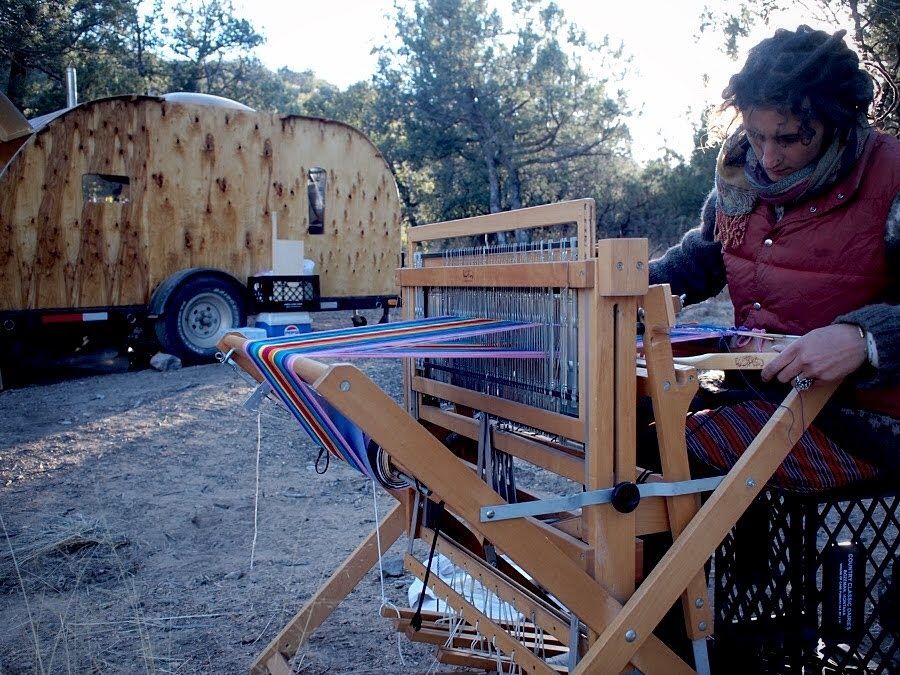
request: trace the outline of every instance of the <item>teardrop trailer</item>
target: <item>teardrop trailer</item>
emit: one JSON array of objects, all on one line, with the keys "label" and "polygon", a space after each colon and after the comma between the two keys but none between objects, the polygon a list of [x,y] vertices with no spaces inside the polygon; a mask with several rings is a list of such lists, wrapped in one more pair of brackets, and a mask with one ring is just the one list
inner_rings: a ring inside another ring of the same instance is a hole
[{"label": "teardrop trailer", "polygon": [[[0,367],[21,366],[89,345],[159,347],[190,361],[211,357],[219,335],[259,312],[383,309],[382,320],[399,301],[394,284],[400,245],[400,204],[396,182],[380,153],[362,133],[344,123],[316,118],[257,112],[231,100],[196,94],[171,94],[164,97],[124,96],[91,101],[29,122],[2,96],[0,105]],[[302,256],[312,261],[316,274],[302,274],[302,259],[291,274],[271,275],[278,243],[302,242]]]}]

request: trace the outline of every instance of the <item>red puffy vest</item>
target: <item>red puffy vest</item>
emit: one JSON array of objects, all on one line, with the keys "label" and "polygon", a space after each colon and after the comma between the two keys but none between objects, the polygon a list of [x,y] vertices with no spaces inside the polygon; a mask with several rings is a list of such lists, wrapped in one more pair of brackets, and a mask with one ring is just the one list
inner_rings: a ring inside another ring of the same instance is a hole
[{"label": "red puffy vest", "polygon": [[[759,202],[751,214],[743,241],[723,253],[729,289],[735,310],[735,325],[781,333],[802,335],[816,328],[831,324],[836,317],[869,304],[898,302],[897,280],[888,266],[885,242],[885,229],[888,213],[900,186],[900,141],[891,136],[873,133],[853,171],[827,191],[785,211],[783,218],[777,223],[773,207]],[[878,389],[849,391],[852,405],[900,418],[900,385]]]}]

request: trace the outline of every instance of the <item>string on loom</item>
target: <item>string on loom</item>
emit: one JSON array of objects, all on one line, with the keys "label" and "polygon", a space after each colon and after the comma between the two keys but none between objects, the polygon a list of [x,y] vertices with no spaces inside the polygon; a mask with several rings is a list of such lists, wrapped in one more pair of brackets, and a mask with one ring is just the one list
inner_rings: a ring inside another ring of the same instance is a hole
[{"label": "string on loom", "polygon": [[256,476],[255,479],[254,516],[253,534],[250,557],[250,570],[252,570],[254,565],[254,558],[258,532],[258,509],[259,497],[260,475],[261,435],[261,414],[258,410],[257,415],[257,435],[255,471]]},{"label": "string on loom", "polygon": [[[772,339],[774,336],[753,329],[737,328],[727,328],[719,326],[699,324],[693,325],[684,325],[678,324],[666,330],[670,343],[674,343],[717,338],[720,348],[727,353],[733,352],[727,339],[735,337],[742,341],[740,346],[754,340]],[[689,439],[713,421],[728,405],[723,405],[714,409],[693,429],[686,432],[686,438]],[[771,398],[759,391],[749,379],[744,372],[739,370],[737,375],[742,381],[745,388],[758,399],[767,401]],[[787,433],[790,436],[796,422],[792,411],[779,401],[776,405],[789,411],[792,419]],[[637,346],[640,350],[643,345],[643,336],[639,336],[637,340]],[[697,412],[693,410],[688,413],[689,418]]]},{"label": "string on loom", "polygon": [[470,649],[475,649],[484,642],[485,638],[480,631],[480,624],[478,620],[476,620],[475,625],[475,633],[470,642]]},{"label": "string on loom", "polygon": [[449,618],[450,628],[448,632],[448,638],[445,644],[449,647],[452,647],[456,636],[462,626],[465,622],[462,616],[454,609],[450,611],[450,616]]},{"label": "string on loom", "polygon": [[[440,624],[447,624],[447,638],[444,643],[444,647],[449,648],[453,648],[457,636],[462,628],[465,624],[465,620],[450,603],[448,597],[445,597],[446,608],[445,615],[436,619],[435,623]],[[441,665],[436,652],[425,672],[428,675],[436,672]],[[436,610],[440,612],[439,598]]]},{"label": "string on loom", "polygon": [[492,636],[490,643],[491,649],[494,653],[497,670],[498,674],[504,672],[504,668],[502,660],[502,655],[500,651],[496,645],[496,637]]},{"label": "string on loom", "polygon": [[[384,572],[382,560],[383,556],[380,534],[380,523],[378,509],[377,485],[373,479],[371,482],[373,498],[373,507],[375,522],[376,543],[377,551],[379,574],[381,597],[381,603],[379,612],[386,607],[395,611],[399,620],[402,617],[398,607],[387,599],[385,591]],[[396,633],[398,653],[402,666],[406,665],[402,651],[401,645],[400,632]]]},{"label": "string on loom", "polygon": [[[451,608],[448,601],[447,610],[444,615],[439,617],[434,621],[439,625],[444,624],[448,624],[448,637],[444,644],[445,647],[451,647],[456,633],[457,629],[454,625],[454,620],[456,616],[455,609]],[[434,653],[428,667],[425,671],[425,675],[430,675],[437,672],[440,662],[438,658],[438,654]],[[436,597],[436,613],[441,613],[440,602]],[[426,589],[423,587],[422,592],[424,593]]]},{"label": "string on loom", "polygon": [[[714,409],[695,428],[686,432],[686,438],[689,439],[713,421],[728,405],[723,405]],[[757,389],[743,371],[737,370],[738,376],[742,381],[746,389],[758,399],[767,401],[770,399],[765,394]],[[727,339],[728,334],[719,335],[721,349],[727,353],[731,353],[731,349]],[[783,408],[788,411],[791,417],[791,423],[788,430],[789,438],[794,427],[795,421],[793,412],[780,401],[776,408]],[[696,411],[689,411],[688,416],[693,416]],[[802,391],[798,393],[802,400]],[[805,420],[801,420],[801,424]]]},{"label": "string on loom", "polygon": [[[441,608],[441,599],[435,596],[435,612],[444,615],[434,620],[437,625],[447,624],[447,637],[444,643],[445,648],[450,648],[454,647],[455,640],[461,629],[466,623],[463,617],[450,602],[449,597],[445,595],[444,600],[444,609]],[[461,581],[458,589],[456,575],[450,580],[451,588],[459,593],[465,598],[467,598],[464,591],[465,580]],[[436,653],[432,659],[425,673],[429,675],[436,672],[441,664]],[[423,586],[423,594],[425,589]]]},{"label": "string on loom", "polygon": [[536,613],[532,611],[531,622],[535,629],[535,644],[534,653],[541,658],[546,658],[545,639],[544,630],[542,627],[538,627]]}]

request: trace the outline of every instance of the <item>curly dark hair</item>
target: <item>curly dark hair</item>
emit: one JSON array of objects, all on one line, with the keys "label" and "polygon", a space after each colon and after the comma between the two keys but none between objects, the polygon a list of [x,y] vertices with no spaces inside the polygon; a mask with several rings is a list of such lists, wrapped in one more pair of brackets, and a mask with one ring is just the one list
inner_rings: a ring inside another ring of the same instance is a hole
[{"label": "curly dark hair", "polygon": [[796,31],[780,29],[751,49],[741,71],[732,76],[723,93],[723,110],[732,107],[744,112],[754,107],[767,107],[790,111],[801,119],[801,129],[810,133],[809,123],[812,118],[820,121],[828,132],[842,134],[857,124],[873,102],[874,90],[872,77],[861,68],[858,56],[843,42],[846,31],[840,30],[832,35],[801,24]]}]

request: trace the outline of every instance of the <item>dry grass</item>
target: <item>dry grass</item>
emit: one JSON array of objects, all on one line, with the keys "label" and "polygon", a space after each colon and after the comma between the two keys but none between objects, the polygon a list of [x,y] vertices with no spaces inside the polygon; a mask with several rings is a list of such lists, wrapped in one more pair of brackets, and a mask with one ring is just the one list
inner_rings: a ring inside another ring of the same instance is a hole
[{"label": "dry grass", "polygon": [[732,327],[734,322],[733,309],[726,289],[716,297],[700,303],[686,307],[677,317],[678,323],[693,323]]},{"label": "dry grass", "polygon": [[128,538],[112,532],[97,518],[77,514],[45,523],[41,530],[9,533],[4,526],[5,545],[0,554],[0,590],[9,593],[18,592],[22,596],[27,616],[20,617],[13,629],[28,632],[31,638],[27,646],[23,643],[20,664],[26,669],[41,673],[105,672],[126,670],[133,672],[178,672],[189,660],[166,658],[155,653],[153,631],[166,631],[188,622],[212,618],[216,615],[149,617],[144,616],[142,595],[133,582],[137,569]]}]

